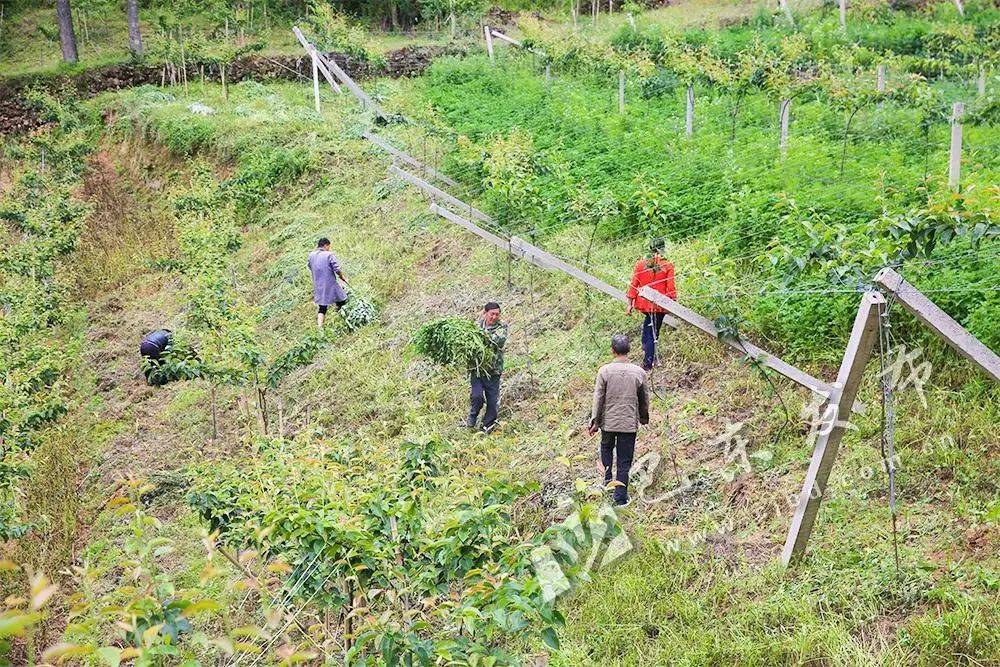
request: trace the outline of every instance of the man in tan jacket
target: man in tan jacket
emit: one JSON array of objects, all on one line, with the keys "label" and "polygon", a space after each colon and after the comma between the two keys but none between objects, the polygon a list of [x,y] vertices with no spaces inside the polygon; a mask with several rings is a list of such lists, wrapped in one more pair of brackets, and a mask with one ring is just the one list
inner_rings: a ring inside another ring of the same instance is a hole
[{"label": "man in tan jacket", "polygon": [[611,345],[614,360],[600,368],[596,379],[589,433],[594,434],[601,429],[601,461],[604,468],[606,485],[611,482],[613,459],[617,458],[616,486],[613,493],[616,506],[625,506],[629,504],[627,489],[630,468],[633,460],[638,426],[649,422],[649,402],[645,370],[629,361],[630,342],[628,337],[622,334],[612,336]]}]

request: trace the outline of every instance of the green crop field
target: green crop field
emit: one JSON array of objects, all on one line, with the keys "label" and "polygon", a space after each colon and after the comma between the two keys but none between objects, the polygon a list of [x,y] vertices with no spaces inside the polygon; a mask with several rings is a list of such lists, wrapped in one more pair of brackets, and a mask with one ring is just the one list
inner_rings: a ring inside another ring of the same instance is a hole
[{"label": "green crop field", "polygon": [[[138,6],[147,52],[130,55],[123,7],[75,3],[80,62],[62,64],[53,9],[24,2],[4,5],[0,42],[6,75],[39,75],[14,101],[34,129],[0,137],[0,665],[468,665],[1000,665],[1000,388],[987,371],[1000,346],[1000,10],[986,2],[848,6],[843,27],[837,5],[773,6],[694,0],[662,7],[573,4],[385,3]],[[681,321],[660,334],[657,364],[648,376],[650,420],[638,433],[627,508],[613,509],[588,424],[595,373],[610,357],[611,334],[628,333],[637,362],[643,320],[611,294],[628,287],[633,265],[658,238],[675,268]],[[299,54],[293,23],[321,47],[376,67],[434,44],[433,63],[410,76],[357,80],[383,112],[309,80],[190,81],[124,88],[87,79],[107,64],[175,65],[180,57],[221,66],[251,52],[268,59]],[[487,434],[466,429],[470,367],[497,363],[490,341],[473,323],[496,300],[508,327],[498,427]],[[885,296],[872,322],[872,358],[859,372],[858,409],[838,416],[800,374],[834,382],[861,302]],[[782,552],[812,455],[830,427],[844,434],[805,552],[783,566]],[[884,267],[898,272],[978,341],[959,354],[874,279]],[[307,255],[327,236],[347,278],[349,301],[318,329]],[[174,344],[160,363],[144,362],[138,348],[145,333],[171,329]],[[481,23],[517,39],[486,52]],[[394,157],[368,138],[373,133],[409,157]],[[798,368],[797,381],[770,354]]]}]

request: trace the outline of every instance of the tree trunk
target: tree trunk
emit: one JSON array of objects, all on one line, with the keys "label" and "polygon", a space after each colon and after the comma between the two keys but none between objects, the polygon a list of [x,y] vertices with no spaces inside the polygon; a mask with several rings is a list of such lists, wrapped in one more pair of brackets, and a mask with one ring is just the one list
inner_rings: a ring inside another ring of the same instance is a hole
[{"label": "tree trunk", "polygon": [[138,0],[127,0],[127,20],[128,28],[129,50],[134,57],[138,57],[142,55],[143,49],[139,22],[138,7]]},{"label": "tree trunk", "polygon": [[397,2],[394,0],[392,0],[390,7],[390,12],[392,28],[395,31],[399,31],[400,27],[399,15]]},{"label": "tree trunk", "polygon": [[60,43],[63,61],[69,63],[76,63],[78,60],[78,55],[76,41],[76,37],[74,32],[71,9],[69,0],[56,0],[57,18],[60,36]]}]

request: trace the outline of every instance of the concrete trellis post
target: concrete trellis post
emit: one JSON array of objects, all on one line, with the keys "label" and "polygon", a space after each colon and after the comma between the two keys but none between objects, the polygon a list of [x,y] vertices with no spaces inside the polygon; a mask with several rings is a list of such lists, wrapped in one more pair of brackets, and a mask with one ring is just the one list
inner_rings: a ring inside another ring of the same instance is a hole
[{"label": "concrete trellis post", "polygon": [[841,28],[842,30],[846,31],[846,25],[847,9],[846,0],[839,0],[839,13]]},{"label": "concrete trellis post", "polygon": [[978,74],[977,81],[977,93],[979,97],[983,97],[986,93],[986,89],[987,75],[985,67],[981,67]]},{"label": "concrete trellis post", "polygon": [[312,49],[310,53],[311,57],[313,84],[313,88],[315,108],[316,112],[321,114],[320,89],[318,59],[315,49]]},{"label": "concrete trellis post", "polygon": [[878,65],[877,70],[877,92],[886,92],[886,65]]},{"label": "concrete trellis post", "polygon": [[885,297],[879,292],[869,292],[863,296],[834,387],[823,406],[817,439],[813,451],[812,458],[781,556],[781,563],[786,566],[804,553],[809,538],[823,497],[827,490],[827,482],[838,453],[840,444],[847,427],[852,404],[856,398],[866,365],[871,356],[878,331],[879,307],[885,303]]},{"label": "concrete trellis post", "polygon": [[551,64],[546,64],[545,69],[545,84],[548,88],[551,84]]},{"label": "concrete trellis post", "polygon": [[624,114],[625,106],[625,74],[624,70],[619,70],[618,104],[619,114]]},{"label": "concrete trellis post", "polygon": [[1000,357],[909,283],[898,273],[890,268],[884,268],[874,277],[874,282],[895,296],[896,300],[922,323],[941,338],[959,354],[971,362],[995,381],[1000,384]]},{"label": "concrete trellis post", "polygon": [[494,60],[494,53],[492,37],[491,29],[488,25],[484,25],[484,34],[488,55],[491,62]]},{"label": "concrete trellis post", "polygon": [[965,107],[964,103],[958,102],[953,104],[953,111],[951,125],[951,140],[949,158],[948,180],[950,189],[958,192],[960,185],[960,169],[963,128],[961,122]]},{"label": "concrete trellis post", "polygon": [[788,141],[788,136],[790,109],[792,103],[791,99],[781,100],[779,107],[780,129],[779,149],[783,157],[787,155]]},{"label": "concrete trellis post", "polygon": [[784,13],[791,26],[794,27],[795,25],[794,19],[788,4],[788,0],[778,0],[779,7]]},{"label": "concrete trellis post", "polygon": [[693,136],[694,122],[694,88],[692,83],[687,86],[686,103],[686,135],[689,137]]},{"label": "concrete trellis post", "polygon": [[293,32],[303,49],[309,54],[316,52],[318,69],[321,74],[325,77],[333,90],[338,94],[342,94],[342,90],[336,81],[331,71],[324,62],[322,55],[318,51],[304,36],[298,28],[294,25]]},{"label": "concrete trellis post", "polygon": [[[869,292],[863,297],[844,356],[837,381],[825,404],[811,462],[781,557],[781,563],[786,566],[804,553],[821,501],[827,490],[827,482],[845,430],[849,425],[841,416],[846,415],[851,401],[855,398],[866,365],[871,356],[878,331],[880,311],[887,299],[880,292]],[[929,329],[995,381],[1000,383],[1000,357],[890,268],[883,268],[873,280]]]},{"label": "concrete trellis post", "polygon": [[954,0],[954,2],[958,11],[960,15],[964,18],[965,14],[964,13],[964,8],[963,1],[961,0]]}]

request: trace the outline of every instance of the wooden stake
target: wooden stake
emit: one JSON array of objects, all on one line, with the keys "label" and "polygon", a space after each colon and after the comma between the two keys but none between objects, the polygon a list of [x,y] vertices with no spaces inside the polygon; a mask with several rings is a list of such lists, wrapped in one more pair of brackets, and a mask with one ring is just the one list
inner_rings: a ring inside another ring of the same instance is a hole
[{"label": "wooden stake", "polygon": [[871,356],[878,331],[879,306],[885,303],[885,299],[880,293],[870,292],[863,296],[841,365],[837,380],[824,405],[818,437],[813,451],[812,458],[781,556],[781,563],[786,566],[804,554],[823,496],[827,491],[827,483],[848,423],[840,417],[850,414],[850,407],[856,398],[865,368]]},{"label": "wooden stake", "polygon": [[618,102],[619,114],[624,114],[625,106],[625,74],[624,70],[619,70],[619,79]]},{"label": "wooden stake", "polygon": [[694,105],[695,101],[693,83],[691,83],[687,86],[686,105],[686,134],[689,138],[693,136],[694,122]]},{"label": "wooden stake", "polygon": [[186,71],[186,57],[181,28],[182,27],[178,26],[178,38],[180,43],[181,55],[181,75],[183,83],[185,97],[187,97],[189,92]]},{"label": "wooden stake", "polygon": [[779,147],[782,157],[787,156],[788,140],[788,136],[790,109],[792,102],[791,98],[780,102],[779,107],[780,132],[779,143]]},{"label": "wooden stake", "polygon": [[961,154],[962,147],[963,127],[960,121],[964,114],[964,103],[958,102],[953,104],[953,112],[951,122],[951,140],[949,156],[949,165],[948,176],[949,188],[957,192],[960,188]]},{"label": "wooden stake", "polygon": [[216,387],[213,383],[211,386],[211,410],[213,433],[213,440],[217,440],[218,436],[217,402],[216,395]]},{"label": "wooden stake", "polygon": [[278,437],[283,439],[285,432],[284,423],[284,419],[283,398],[279,397],[277,400],[278,428]]},{"label": "wooden stake", "polygon": [[903,307],[952,347],[957,352],[984,372],[996,382],[1000,383],[1000,357],[959,324],[891,268],[884,268],[876,276],[874,281],[896,297]]},{"label": "wooden stake", "polygon": [[316,112],[321,114],[320,89],[319,79],[318,58],[314,47],[311,52],[311,58],[313,82],[314,103]]}]

